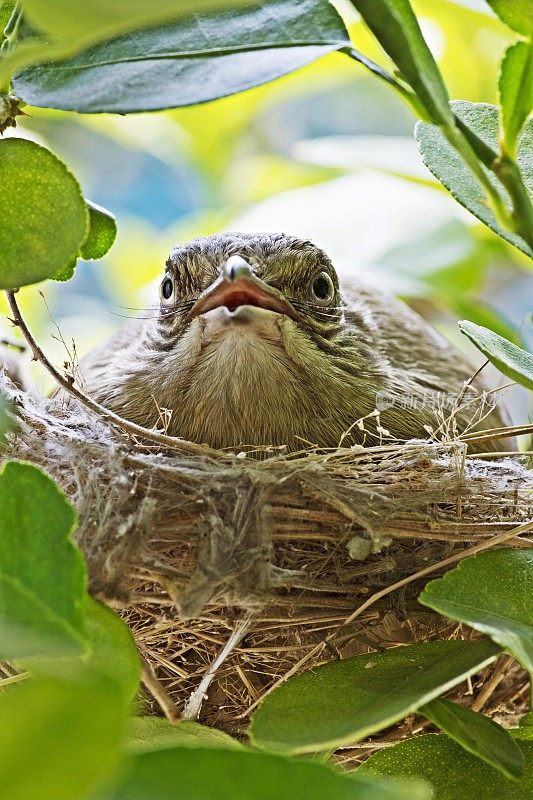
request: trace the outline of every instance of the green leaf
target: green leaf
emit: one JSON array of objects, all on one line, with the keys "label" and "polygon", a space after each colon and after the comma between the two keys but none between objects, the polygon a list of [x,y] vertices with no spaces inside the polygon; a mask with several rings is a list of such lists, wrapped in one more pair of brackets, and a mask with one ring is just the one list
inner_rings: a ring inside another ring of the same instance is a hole
[{"label": "green leaf", "polygon": [[484,552],[464,560],[454,569],[441,578],[428,583],[419,598],[421,603],[448,617],[463,622],[492,637],[494,641],[506,649],[528,670],[533,674],[533,550],[502,549]]},{"label": "green leaf", "polygon": [[86,260],[96,260],[102,258],[109,250],[113,244],[116,237],[117,229],[115,218],[105,209],[100,206],[89,201],[86,201],[89,213],[89,230],[87,236],[80,249],[79,256]]},{"label": "green leaf", "polygon": [[124,724],[124,712],[117,695],[115,684],[95,675],[91,679],[86,675],[83,681],[67,681],[56,678],[31,679],[4,692],[0,698],[0,796],[6,800],[77,800],[110,775],[117,765],[118,751]]},{"label": "green leaf", "polygon": [[204,15],[195,15],[161,27],[146,29],[97,45],[67,61],[36,66],[18,74],[12,82],[17,95],[32,105],[85,112],[111,112],[126,113],[191,105],[226,96],[270,81],[296,69],[330,52],[350,46],[349,36],[340,17],[327,0],[269,0],[231,13],[221,12]]},{"label": "green leaf", "polygon": [[16,4],[16,0],[6,0],[2,3],[0,3],[0,45],[2,42],[4,29],[8,22],[12,14]]},{"label": "green leaf", "polygon": [[530,35],[533,30],[533,7],[530,0],[485,0],[502,21],[514,30],[525,35]]},{"label": "green leaf", "polygon": [[0,475],[0,629],[0,649],[2,657],[22,660],[34,656],[65,656],[84,653],[83,601],[86,587],[85,566],[80,552],[73,544],[70,537],[76,521],[76,515],[71,505],[55,483],[38,468],[28,463],[11,461],[6,463]]},{"label": "green leaf", "polygon": [[509,778],[518,778],[522,776],[524,771],[524,756],[522,750],[511,736],[504,728],[485,716],[475,712],[468,708],[444,699],[437,698],[421,708],[420,712],[465,749],[469,752],[496,768]]},{"label": "green leaf", "polygon": [[89,229],[86,238],[82,244],[78,254],[64,267],[52,276],[53,280],[64,282],[69,280],[73,277],[77,264],[78,257],[88,260],[94,260],[102,258],[112,246],[116,237],[117,228],[115,218],[105,209],[86,200],[89,217]]},{"label": "green leaf", "polygon": [[51,276],[51,279],[57,281],[61,282],[65,282],[71,279],[74,275],[77,264],[78,256],[76,255],[65,266],[56,273]]},{"label": "green leaf", "polygon": [[253,717],[249,733],[255,745],[271,749],[281,749],[293,753],[303,753],[329,749],[356,742],[396,722],[492,661],[499,650],[488,640],[473,641],[439,641],[399,647],[380,653],[372,653],[331,663],[290,679],[265,697]]},{"label": "green leaf", "polygon": [[102,603],[87,596],[84,603],[86,634],[91,646],[91,651],[85,662],[86,667],[94,674],[102,675],[115,685],[116,696],[122,698],[124,705],[127,709],[139,689],[140,679],[140,662],[138,650],[131,630],[116,613]]},{"label": "green leaf", "polygon": [[[449,190],[456,200],[501,237],[533,258],[533,249],[525,242],[523,238],[501,226],[486,201],[484,190],[467,167],[455,149],[449,144],[438,126],[419,122],[414,130],[424,163],[441,183]],[[499,110],[496,106],[458,101],[451,104],[453,111],[479,137],[495,151],[499,150]],[[533,119],[524,126],[518,149],[517,161],[521,171],[524,183],[529,193],[533,195]],[[488,179],[502,192],[504,192],[496,177],[487,170]]]},{"label": "green leaf", "polygon": [[516,42],[507,49],[502,62],[499,83],[500,101],[502,109],[502,125],[505,148],[511,157],[515,157],[517,138],[533,107],[533,42]]},{"label": "green leaf", "polygon": [[128,728],[128,747],[136,752],[140,751],[159,750],[170,747],[184,746],[199,747],[242,749],[241,744],[223,731],[201,725],[195,722],[184,720],[174,727],[165,719],[153,716],[131,717]]},{"label": "green leaf", "polygon": [[429,120],[437,124],[453,125],[453,117],[450,110],[448,93],[438,67],[422,35],[419,25],[408,0],[350,0],[374,34],[383,48],[393,61],[404,79],[410,85],[425,109]]},{"label": "green leaf", "polygon": [[329,767],[315,762],[289,760],[279,756],[247,750],[194,748],[184,747],[141,753],[131,758],[124,778],[115,789],[99,795],[97,800],[204,800],[270,800],[274,798],[289,798],[293,800],[386,800],[430,800],[431,790],[420,782],[395,782],[372,778],[354,777],[334,771]]},{"label": "green leaf", "polygon": [[448,737],[444,735],[429,734],[410,738],[390,748],[386,748],[371,756],[354,774],[361,776],[420,777],[430,782],[434,790],[433,800],[531,800],[533,793],[533,742],[520,741],[520,746],[526,758],[526,768],[524,776],[519,780],[510,780],[498,770],[481,762]]},{"label": "green leaf", "polygon": [[460,329],[476,346],[503,374],[527,388],[533,390],[533,355],[515,345],[511,342],[488,329],[469,321],[464,320],[458,323]]},{"label": "green leaf", "polygon": [[23,285],[36,283],[52,276],[64,267],[75,255],[87,234],[88,224],[88,212],[78,184],[65,165],[51,152],[29,140],[10,138],[0,142],[0,263],[0,288],[15,289]]}]

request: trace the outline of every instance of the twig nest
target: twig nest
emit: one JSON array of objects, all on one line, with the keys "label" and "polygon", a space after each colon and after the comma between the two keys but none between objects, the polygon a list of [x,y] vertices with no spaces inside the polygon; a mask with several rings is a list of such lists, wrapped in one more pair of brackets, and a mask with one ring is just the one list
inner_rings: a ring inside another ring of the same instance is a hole
[{"label": "twig nest", "polygon": [[[38,463],[57,480],[78,508],[79,526],[76,537],[88,560],[91,591],[116,605],[133,630],[141,652],[172,699],[203,722],[237,732],[246,726],[248,713],[267,690],[288,674],[326,661],[422,640],[475,635],[420,605],[416,599],[428,577],[423,575],[390,592],[387,588],[458,552],[510,530],[533,517],[533,475],[516,458],[490,462],[465,456],[464,443],[420,441],[255,460],[221,452],[219,457],[164,452],[116,431],[77,404],[38,400],[8,386],[19,416],[18,431],[11,436],[6,455]],[[509,716],[520,705],[525,676],[516,668],[495,697]],[[514,537],[505,546],[531,546],[529,541]],[[438,567],[428,576],[434,578],[446,569]]]}]

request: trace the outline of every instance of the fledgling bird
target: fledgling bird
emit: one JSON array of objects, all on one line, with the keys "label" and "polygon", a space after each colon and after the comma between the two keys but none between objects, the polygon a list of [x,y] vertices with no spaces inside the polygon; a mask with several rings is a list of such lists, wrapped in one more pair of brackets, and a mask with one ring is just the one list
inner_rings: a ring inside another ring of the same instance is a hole
[{"label": "fledgling bird", "polygon": [[[481,384],[475,381],[465,394],[462,387],[475,371],[466,358],[405,304],[363,285],[351,284],[350,292],[340,290],[337,274],[327,254],[309,242],[280,233],[226,233],[197,239],[172,249],[160,287],[160,305],[151,318],[137,319],[81,361],[81,370],[87,392],[107,407],[133,422],[151,428],[162,428],[162,413],[167,413],[166,433],[217,448],[285,446],[288,452],[310,446],[329,448],[356,443],[376,444],[384,439],[428,438],[432,430],[438,438],[448,429],[462,431],[479,419]],[[492,410],[483,427],[503,423],[497,410]]]}]

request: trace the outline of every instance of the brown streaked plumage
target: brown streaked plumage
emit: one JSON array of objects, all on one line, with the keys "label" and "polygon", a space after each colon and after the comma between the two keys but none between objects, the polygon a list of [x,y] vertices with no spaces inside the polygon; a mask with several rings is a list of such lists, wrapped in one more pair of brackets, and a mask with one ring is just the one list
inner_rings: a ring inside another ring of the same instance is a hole
[{"label": "brown streaked plumage", "polygon": [[[340,291],[337,276],[328,256],[309,242],[282,234],[227,233],[198,239],[172,250],[161,286],[161,306],[143,319],[135,320],[82,361],[81,370],[88,393],[104,405],[140,425],[161,428],[161,408],[170,412],[167,430],[172,435],[222,448],[239,448],[243,446],[286,445],[288,450],[302,449],[305,443],[323,448],[357,442],[376,443],[389,435],[399,439],[428,438],[428,427],[440,433],[454,429],[449,420],[453,404],[475,370],[462,355],[407,306],[368,287],[352,285],[349,293]],[[481,406],[479,381],[465,395],[455,419],[458,431],[469,426]],[[482,425],[502,424],[497,410]]]}]

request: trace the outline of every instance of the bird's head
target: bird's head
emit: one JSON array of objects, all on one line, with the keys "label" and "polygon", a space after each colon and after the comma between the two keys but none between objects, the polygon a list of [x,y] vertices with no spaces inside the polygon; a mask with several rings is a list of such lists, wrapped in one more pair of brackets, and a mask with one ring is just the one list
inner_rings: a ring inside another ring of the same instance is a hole
[{"label": "bird's head", "polygon": [[329,342],[342,330],[344,315],[337,275],[327,255],[309,242],[281,234],[250,234],[230,233],[197,239],[181,247],[174,247],[166,264],[166,271],[160,286],[160,320],[162,332],[169,337],[196,333],[204,346],[220,341],[228,334],[253,335],[273,341],[290,332],[307,336],[318,346]]}]

